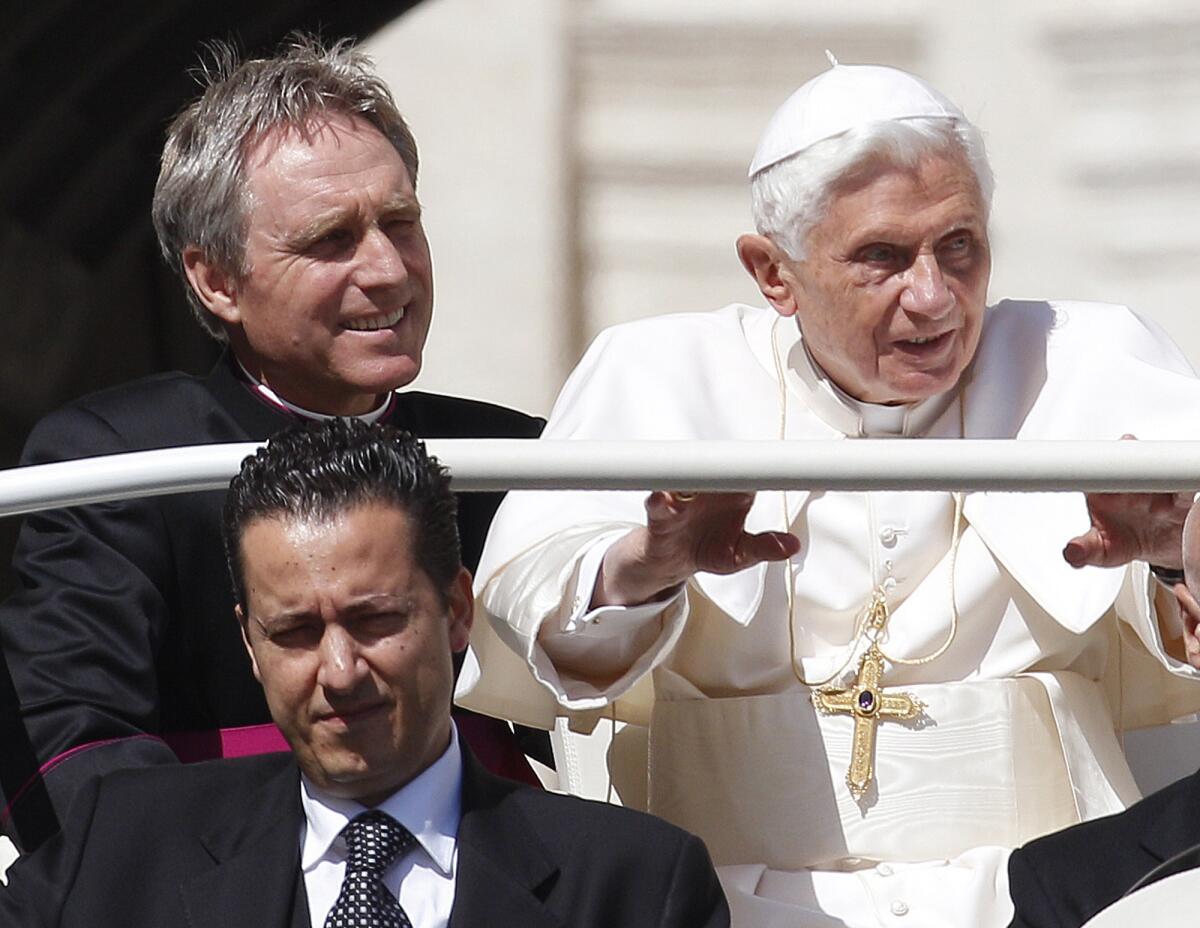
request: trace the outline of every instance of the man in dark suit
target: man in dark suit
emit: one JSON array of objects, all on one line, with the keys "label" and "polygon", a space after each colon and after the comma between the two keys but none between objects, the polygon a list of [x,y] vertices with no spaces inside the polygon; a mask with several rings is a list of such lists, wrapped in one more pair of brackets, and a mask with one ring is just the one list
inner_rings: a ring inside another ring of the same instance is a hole
[{"label": "man in dark suit", "polygon": [[[167,373],[81,399],[40,422],[27,442],[23,464],[190,444],[262,440],[294,421],[340,414],[387,422],[425,437],[534,437],[541,421],[494,405],[400,389],[418,374],[433,305],[431,261],[415,189],[418,163],[415,141],[366,56],[344,42],[327,49],[298,37],[273,58],[241,62],[218,51],[202,95],[177,118],[168,134],[153,208],[163,252],[183,277],[198,320],[227,350],[207,378]],[[25,521],[14,563],[22,587],[0,611],[0,774],[0,825],[29,850],[54,831],[76,790],[90,776],[121,767],[245,753],[281,744],[233,626],[219,534],[221,491],[71,508],[35,514]],[[459,515],[466,563],[474,567],[499,494],[465,496]],[[494,752],[479,756],[495,768],[514,775],[524,761],[503,724],[475,716],[469,736],[484,728]]]},{"label": "man in dark suit", "polygon": [[459,742],[451,720],[452,652],[466,648],[473,612],[470,573],[461,565],[448,475],[408,434],[345,419],[283,432],[245,463],[231,486],[225,510],[226,538],[242,637],[273,716],[291,746],[291,754],[117,771],[83,788],[62,833],[12,868],[8,890],[0,892],[0,923],[35,928],[53,926],[330,928],[334,926],[462,926],[703,928],[729,925],[728,911],[705,848],[697,838],[645,814],[521,786],[486,773]]},{"label": "man in dark suit", "polygon": [[[1036,840],[1013,852],[1008,867],[1010,890],[1015,909],[1013,928],[1076,928],[1129,893],[1169,875],[1200,866],[1200,771],[1168,786],[1138,802],[1124,812],[1080,824]],[[1200,651],[1200,544],[1200,504],[1194,503],[1185,522],[1183,541],[1184,569],[1173,588],[1184,618],[1180,645],[1193,662]]]}]

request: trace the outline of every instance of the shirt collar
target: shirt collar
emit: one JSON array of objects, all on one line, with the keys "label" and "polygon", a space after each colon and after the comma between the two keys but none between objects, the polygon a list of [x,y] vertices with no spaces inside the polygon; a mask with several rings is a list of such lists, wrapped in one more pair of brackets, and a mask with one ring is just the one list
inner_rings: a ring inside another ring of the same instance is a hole
[{"label": "shirt collar", "polygon": [[862,402],[850,396],[837,385],[819,365],[804,342],[798,325],[783,323],[782,319],[773,329],[774,344],[784,361],[784,377],[788,390],[801,398],[807,407],[828,425],[850,437],[876,438],[905,437],[926,434],[952,403],[958,392],[956,388],[914,403],[889,405]]},{"label": "shirt collar", "polygon": [[[407,827],[444,876],[452,874],[457,830],[461,819],[462,757],[456,730],[452,723],[450,744],[445,752],[431,765],[376,807]],[[306,874],[326,857],[341,860],[346,856],[345,844],[340,836],[347,823],[368,808],[357,802],[332,796],[316,787],[303,773],[301,779],[301,799],[306,821],[302,843],[301,868]]]},{"label": "shirt collar", "polygon": [[[339,417],[308,410],[291,403],[279,395],[270,387],[256,378],[234,355],[234,361],[239,371],[246,380],[251,389],[270,404],[305,419],[322,421]],[[386,414],[393,401],[394,393],[389,390],[376,408],[354,417],[369,424],[373,424]]]}]

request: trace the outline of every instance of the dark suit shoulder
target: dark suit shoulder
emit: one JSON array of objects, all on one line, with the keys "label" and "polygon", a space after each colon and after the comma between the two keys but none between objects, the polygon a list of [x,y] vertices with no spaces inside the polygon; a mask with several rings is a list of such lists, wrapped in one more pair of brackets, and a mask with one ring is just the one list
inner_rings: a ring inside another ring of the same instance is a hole
[{"label": "dark suit shoulder", "polygon": [[[116,769],[99,777],[93,794],[84,791],[68,813],[65,829],[69,834],[79,820],[89,822],[88,832],[75,838],[100,850],[113,836],[138,834],[161,849],[192,841],[198,836],[213,832],[230,833],[278,826],[282,809],[293,810],[299,816],[299,772],[289,751],[243,758],[223,759],[187,764],[174,763]],[[175,866],[177,862],[162,860],[162,867]]]},{"label": "dark suit shoulder", "polygon": [[[70,928],[100,925],[140,926],[250,924],[285,925],[283,915],[293,904],[297,882],[301,809],[298,773],[289,753],[207,763],[122,769],[88,781],[78,791],[62,831],[13,866],[7,891],[0,891],[0,924]],[[195,920],[196,912],[212,912],[204,921]],[[257,911],[258,920],[250,920],[248,911]]]},{"label": "dark suit shoulder", "polygon": [[582,831],[608,832],[628,836],[635,833],[648,841],[670,843],[691,838],[690,833],[656,816],[637,810],[593,800],[522,786],[512,795],[512,800],[532,817],[543,823],[571,823],[568,829],[555,824],[555,831],[567,833],[572,840]]},{"label": "dark suit shoulder", "polygon": [[1200,831],[1200,771],[1159,790],[1120,813],[1085,822],[1035,840],[1013,852],[1009,864],[1010,889],[1016,910],[1015,926],[1077,926],[1122,897],[1140,879],[1162,861],[1194,844]]},{"label": "dark suit shoulder", "polygon": [[516,813],[550,843],[561,847],[576,843],[581,836],[600,833],[627,837],[632,834],[643,836],[650,842],[672,843],[695,838],[691,834],[653,815],[629,808],[535,788],[494,775],[484,769],[471,754],[465,761],[464,808],[499,820],[510,813]]},{"label": "dark suit shoulder", "polygon": [[105,774],[101,779],[104,795],[112,799],[119,797],[141,798],[144,803],[161,796],[171,803],[182,805],[208,797],[227,797],[257,786],[295,766],[289,751],[235,758],[227,758],[186,764],[174,763],[118,769]]},{"label": "dark suit shoulder", "polygon": [[86,395],[47,415],[34,426],[21,463],[29,464],[73,456],[189,444],[201,439],[205,421],[211,419],[217,405],[203,378],[179,372],[171,372],[142,378]]},{"label": "dark suit shoulder", "polygon": [[510,408],[478,400],[420,391],[408,391],[398,394],[399,418],[406,420],[418,435],[428,437],[533,438],[539,435],[544,425],[544,420]]},{"label": "dark suit shoulder", "polygon": [[[456,898],[454,926],[480,923],[495,912],[503,885],[528,885],[554,918],[536,924],[570,925],[579,928],[619,925],[634,928],[728,928],[728,910],[708,852],[699,838],[646,813],[508,783],[470,797],[464,793],[464,816],[459,836],[463,883]],[[483,882],[474,879],[485,872],[492,876]]]},{"label": "dark suit shoulder", "polygon": [[1200,771],[1173,783],[1148,796],[1122,812],[1079,824],[1055,833],[1036,839],[1014,853],[1048,861],[1057,861],[1073,866],[1082,859],[1093,859],[1110,856],[1115,858],[1127,856],[1129,845],[1151,837],[1162,837],[1155,826],[1166,816],[1177,815],[1182,819],[1193,817],[1200,811]]}]

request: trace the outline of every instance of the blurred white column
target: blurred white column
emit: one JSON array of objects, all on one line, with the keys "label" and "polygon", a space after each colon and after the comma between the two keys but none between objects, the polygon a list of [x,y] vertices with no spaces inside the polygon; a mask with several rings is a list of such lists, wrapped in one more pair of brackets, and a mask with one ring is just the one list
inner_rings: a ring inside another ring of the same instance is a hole
[{"label": "blurred white column", "polygon": [[435,266],[435,314],[424,367],[415,388],[472,396],[544,414],[575,359],[561,353],[563,321],[563,93],[565,0],[427,0],[366,41],[416,137],[422,159],[418,187]]}]

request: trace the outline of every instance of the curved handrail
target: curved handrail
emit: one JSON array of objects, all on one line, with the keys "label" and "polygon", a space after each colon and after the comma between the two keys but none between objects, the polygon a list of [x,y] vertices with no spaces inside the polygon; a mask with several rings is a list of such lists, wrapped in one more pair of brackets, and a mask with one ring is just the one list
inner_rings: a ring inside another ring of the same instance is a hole
[{"label": "curved handrail", "polygon": [[[1009,441],[1005,440],[701,441],[533,441],[517,439],[430,439],[426,447],[451,469],[456,491],[580,488],[634,490],[661,488],[726,491],[744,489],[1034,491],[1179,491],[1200,489],[1200,441]],[[244,457],[258,447],[258,442],[169,448],[0,470],[0,515],[15,515],[47,508],[225,487]]]}]

